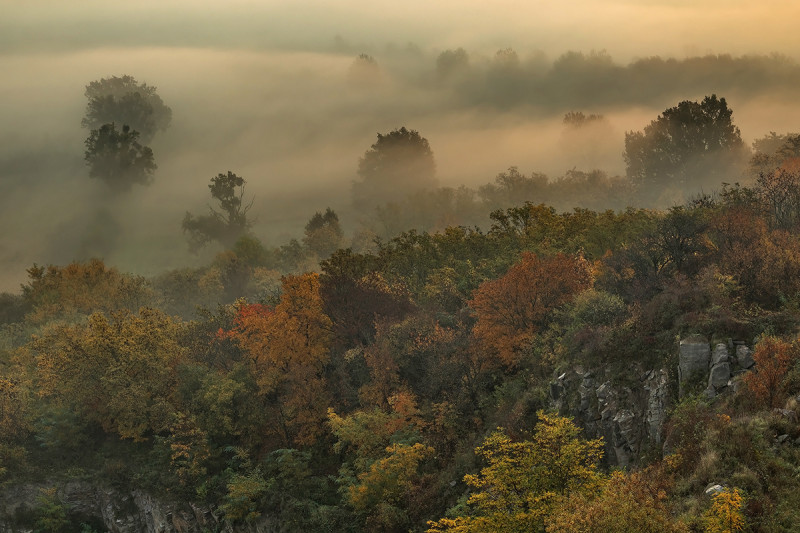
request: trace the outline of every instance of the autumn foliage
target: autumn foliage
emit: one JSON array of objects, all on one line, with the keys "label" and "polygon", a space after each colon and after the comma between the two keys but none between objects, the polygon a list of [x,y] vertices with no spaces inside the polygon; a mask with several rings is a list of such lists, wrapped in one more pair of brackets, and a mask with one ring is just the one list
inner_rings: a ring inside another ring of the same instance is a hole
[{"label": "autumn foliage", "polygon": [[274,310],[259,304],[240,304],[230,335],[247,355],[260,392],[266,403],[270,415],[270,431],[280,436],[286,445],[312,443],[322,430],[328,404],[326,387],[323,371],[329,359],[329,346],[331,339],[331,321],[323,312],[323,304],[319,294],[318,274],[309,273],[295,276],[288,276],[283,279],[283,293]]},{"label": "autumn foliage", "polygon": [[546,257],[527,252],[522,254],[520,261],[513,265],[503,277],[485,282],[475,291],[473,299],[469,302],[478,317],[473,333],[479,344],[484,350],[495,354],[504,365],[513,366],[519,363],[534,336],[546,323],[551,312],[559,306],[567,302],[577,294],[591,286],[592,278],[588,262],[581,257],[562,254]]},{"label": "autumn foliage", "polygon": [[785,399],[784,381],[791,364],[798,359],[797,345],[772,337],[765,337],[757,345],[753,353],[753,358],[756,362],[755,371],[748,373],[744,379],[749,389],[758,401],[769,407],[780,407]]}]

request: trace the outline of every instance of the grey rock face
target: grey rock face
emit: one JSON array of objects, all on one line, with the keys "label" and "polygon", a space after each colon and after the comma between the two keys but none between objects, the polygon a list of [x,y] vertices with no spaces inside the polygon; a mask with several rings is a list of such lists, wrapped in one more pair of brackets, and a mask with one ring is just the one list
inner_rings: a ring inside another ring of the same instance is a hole
[{"label": "grey rock face", "polygon": [[683,395],[685,385],[692,381],[703,378],[708,370],[711,357],[711,352],[708,340],[704,337],[698,335],[694,335],[680,341],[679,350],[679,395]]},{"label": "grey rock face", "polygon": [[[97,486],[84,482],[69,482],[59,488],[57,493],[60,500],[74,512],[101,519],[107,531],[111,533],[191,533],[205,531],[232,531],[229,526],[220,522],[219,518],[210,509],[183,502],[164,501],[138,490],[126,493],[110,488]],[[0,497],[0,532],[6,531],[3,516],[13,516],[14,510],[21,505],[30,505],[44,486],[31,484],[11,488]]]},{"label": "grey rock face", "polygon": [[649,437],[654,443],[659,444],[663,441],[662,429],[667,415],[667,411],[669,407],[669,397],[668,374],[665,368],[650,373],[644,384],[644,389],[647,393],[647,409],[645,415],[645,420]]},{"label": "grey rock face", "polygon": [[712,354],[711,361],[711,366],[724,362],[729,362],[730,358],[729,357],[728,347],[724,343],[720,343],[716,345],[716,346]]},{"label": "grey rock face", "polygon": [[644,450],[649,446],[662,444],[662,428],[671,402],[668,371],[664,369],[644,371],[633,369],[637,378],[631,387],[622,387],[600,377],[599,373],[592,374],[570,371],[559,376],[551,385],[551,399],[562,414],[571,416],[585,431],[588,438],[604,437],[605,457],[610,465],[625,466],[636,464]]}]

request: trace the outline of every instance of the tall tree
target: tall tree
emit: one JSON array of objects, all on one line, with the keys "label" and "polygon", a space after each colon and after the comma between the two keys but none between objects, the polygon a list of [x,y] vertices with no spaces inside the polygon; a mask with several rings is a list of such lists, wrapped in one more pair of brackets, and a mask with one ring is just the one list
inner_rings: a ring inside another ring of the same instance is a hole
[{"label": "tall tree", "polygon": [[357,173],[360,180],[353,183],[352,193],[355,206],[360,209],[368,209],[389,201],[401,199],[408,194],[436,186],[436,167],[432,151],[427,140],[416,131],[402,127],[385,134],[378,134],[376,141],[360,160]]},{"label": "tall tree", "polygon": [[187,211],[182,223],[182,228],[189,241],[190,249],[196,250],[213,241],[217,241],[227,248],[231,248],[239,238],[246,233],[251,224],[247,217],[247,213],[252,205],[252,199],[248,204],[244,203],[246,180],[230,171],[225,174],[219,174],[211,179],[208,186],[212,196],[219,204],[219,210],[209,207],[210,215],[195,216]]},{"label": "tall tree", "polygon": [[132,76],[126,75],[120,77],[114,76],[90,82],[86,87],[85,94],[88,100],[85,117],[81,121],[82,127],[95,130],[108,123],[116,123],[126,125],[140,133],[143,142],[149,142],[158,130],[166,130],[171,121],[172,110],[164,104],[161,98],[156,92],[156,87],[137,82]]},{"label": "tall tree", "polygon": [[624,158],[628,178],[637,184],[662,188],[669,186],[680,188],[705,184],[717,185],[739,172],[747,154],[739,129],[732,123],[732,111],[725,100],[713,94],[704,98],[702,102],[682,101],[677,106],[667,109],[641,131],[626,133]]},{"label": "tall tree", "polygon": [[144,440],[155,432],[166,432],[174,412],[172,396],[177,387],[176,367],[185,357],[185,350],[179,342],[184,326],[161,312],[143,307],[136,315],[129,312],[116,312],[109,318],[98,312],[89,316],[87,324],[57,327],[31,343],[31,348],[36,355],[42,395],[53,397],[56,402],[66,406],[87,420],[100,424],[106,431],[117,433],[120,437]]},{"label": "tall tree", "polygon": [[318,274],[309,273],[297,276],[288,276],[283,279],[283,294],[274,309],[257,304],[240,306],[231,336],[247,354],[251,362],[251,368],[270,416],[269,433],[280,440],[283,446],[311,444],[322,431],[322,424],[326,418],[327,392],[323,371],[328,362],[331,337],[331,321],[323,312],[323,303],[320,297]]}]

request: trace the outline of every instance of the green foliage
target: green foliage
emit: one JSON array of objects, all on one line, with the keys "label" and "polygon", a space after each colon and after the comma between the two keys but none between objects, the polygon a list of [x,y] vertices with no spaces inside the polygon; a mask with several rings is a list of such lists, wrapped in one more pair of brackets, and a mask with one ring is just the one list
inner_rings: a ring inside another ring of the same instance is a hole
[{"label": "green foliage", "polygon": [[41,395],[52,396],[59,405],[67,406],[87,420],[99,424],[123,438],[138,440],[147,438],[151,433],[165,430],[174,408],[170,402],[175,383],[174,367],[184,357],[185,351],[179,344],[181,325],[158,311],[142,307],[138,315],[126,312],[114,313],[110,319],[98,313],[92,314],[85,325],[59,326],[31,342],[31,350],[36,353]]},{"label": "green foliage", "polygon": [[233,473],[227,485],[227,493],[220,507],[225,514],[227,520],[233,523],[242,522],[250,522],[261,516],[261,500],[267,491],[267,483],[260,471],[256,470],[247,474]]},{"label": "green foliage", "polygon": [[40,494],[37,498],[36,519],[34,531],[44,533],[59,533],[68,531],[70,523],[67,517],[67,511],[65,506],[59,499],[55,487],[48,489],[42,489]]},{"label": "green foliage", "polygon": [[640,132],[626,132],[624,155],[628,179],[644,186],[671,187],[695,187],[698,183],[716,185],[737,169],[746,155],[739,130],[732,122],[732,112],[728,107],[725,99],[713,95],[704,97],[703,102],[682,101],[677,106],[667,109]]}]

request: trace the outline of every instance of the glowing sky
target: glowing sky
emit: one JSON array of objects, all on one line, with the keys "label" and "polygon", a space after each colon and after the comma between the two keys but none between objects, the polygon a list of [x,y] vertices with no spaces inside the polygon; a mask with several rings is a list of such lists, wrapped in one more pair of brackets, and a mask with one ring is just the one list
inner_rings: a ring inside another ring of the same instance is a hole
[{"label": "glowing sky", "polygon": [[9,50],[131,45],[286,47],[315,50],[329,45],[337,35],[362,47],[411,42],[434,49],[461,46],[475,50],[490,50],[509,46],[525,49],[540,49],[557,54],[569,49],[604,49],[617,59],[658,54],[677,55],[715,53],[794,53],[800,49],[800,34],[795,27],[800,15],[800,3],[789,0],[546,0],[513,1],[408,0],[401,2],[346,0],[255,1],[172,0],[168,1],[140,0],[133,2],[38,0],[5,0],[0,3],[4,15],[0,20],[0,49]]}]

